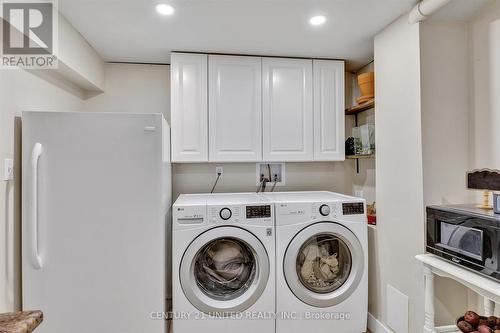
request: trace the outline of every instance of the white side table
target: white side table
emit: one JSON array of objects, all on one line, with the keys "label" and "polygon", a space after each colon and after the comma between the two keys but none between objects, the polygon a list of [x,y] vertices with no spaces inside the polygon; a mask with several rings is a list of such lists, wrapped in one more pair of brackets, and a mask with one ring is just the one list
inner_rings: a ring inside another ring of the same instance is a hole
[{"label": "white side table", "polygon": [[442,259],[432,254],[422,254],[415,257],[416,259],[424,264],[425,292],[425,316],[424,333],[455,332],[460,332],[455,325],[435,327],[434,292],[434,274],[444,277],[452,279],[460,283],[484,297],[484,315],[488,316],[493,315],[495,308],[495,303],[500,305],[500,283],[469,270]]}]

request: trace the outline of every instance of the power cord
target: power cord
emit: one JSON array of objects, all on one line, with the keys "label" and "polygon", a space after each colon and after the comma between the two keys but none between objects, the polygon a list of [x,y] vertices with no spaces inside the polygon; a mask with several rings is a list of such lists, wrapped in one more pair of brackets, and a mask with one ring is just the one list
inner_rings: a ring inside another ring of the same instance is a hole
[{"label": "power cord", "polygon": [[273,192],[275,188],[278,181],[278,176],[276,173],[274,176],[274,183],[272,187],[271,192]]},{"label": "power cord", "polygon": [[218,174],[217,172],[217,177],[213,186],[210,193],[213,193],[218,183],[219,179],[221,175],[220,171]]},{"label": "power cord", "polygon": [[263,176],[265,175],[263,174],[261,174],[261,180],[257,189],[256,193],[258,193],[262,190],[263,193],[265,190],[266,184],[269,180]]},{"label": "power cord", "polygon": [[256,193],[259,193],[262,186],[263,180],[263,178],[261,178],[261,180],[257,188]]}]

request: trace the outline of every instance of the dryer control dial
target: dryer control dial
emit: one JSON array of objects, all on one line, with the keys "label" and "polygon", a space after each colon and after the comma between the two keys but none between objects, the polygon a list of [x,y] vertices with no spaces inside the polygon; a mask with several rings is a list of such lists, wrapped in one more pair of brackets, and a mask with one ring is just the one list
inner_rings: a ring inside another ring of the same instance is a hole
[{"label": "dryer control dial", "polygon": [[223,220],[227,220],[231,218],[232,214],[232,211],[228,208],[222,208],[219,213],[219,215]]},{"label": "dryer control dial", "polygon": [[329,215],[331,210],[329,206],[325,204],[324,204],[320,206],[319,211],[322,216],[327,216]]}]

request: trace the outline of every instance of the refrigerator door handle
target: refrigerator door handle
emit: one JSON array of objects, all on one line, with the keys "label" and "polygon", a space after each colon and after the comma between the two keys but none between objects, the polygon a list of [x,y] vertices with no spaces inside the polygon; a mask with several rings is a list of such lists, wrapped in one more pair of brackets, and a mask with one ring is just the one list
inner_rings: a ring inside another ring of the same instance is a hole
[{"label": "refrigerator door handle", "polygon": [[36,269],[42,269],[42,259],[38,251],[38,165],[39,159],[42,153],[42,145],[39,143],[35,143],[32,151],[31,158],[31,162],[32,198],[32,239],[32,248],[33,264]]}]

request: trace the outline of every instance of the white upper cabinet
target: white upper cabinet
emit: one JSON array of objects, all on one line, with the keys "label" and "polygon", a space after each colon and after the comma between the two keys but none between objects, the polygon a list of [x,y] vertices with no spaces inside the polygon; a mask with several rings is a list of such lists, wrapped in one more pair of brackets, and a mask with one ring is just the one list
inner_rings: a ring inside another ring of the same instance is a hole
[{"label": "white upper cabinet", "polygon": [[172,162],[245,162],[268,161],[339,161],[345,159],[344,128],[344,61],[239,56],[171,53],[171,110]]},{"label": "white upper cabinet", "polygon": [[254,57],[209,55],[209,160],[216,162],[249,162],[262,160],[262,142],[261,69],[261,57]]},{"label": "white upper cabinet", "polygon": [[345,151],[344,134],[345,130],[344,99],[344,61],[317,60],[313,60],[314,92],[314,160],[323,161],[336,161],[345,159]]},{"label": "white upper cabinet", "polygon": [[207,84],[207,55],[201,54],[171,53],[171,110],[172,162],[208,162],[208,126],[207,93],[208,89]]},{"label": "white upper cabinet", "polygon": [[273,58],[262,58],[263,88],[263,161],[313,161],[313,95],[312,72],[312,60]]}]

